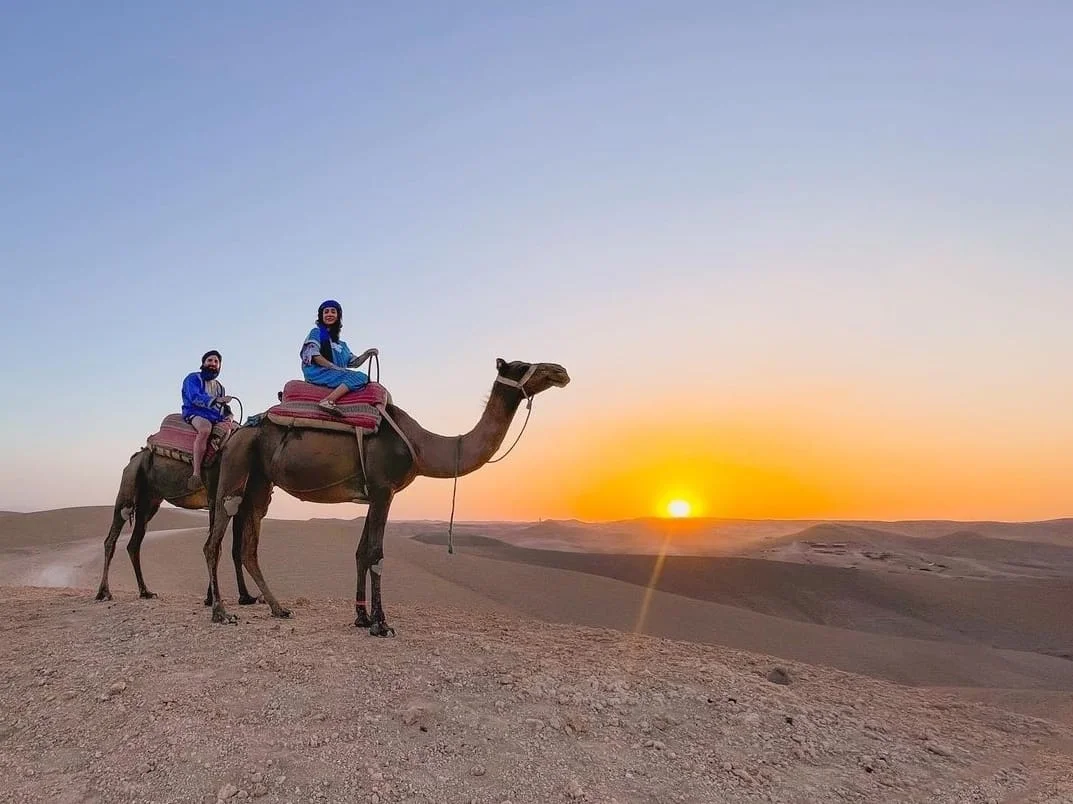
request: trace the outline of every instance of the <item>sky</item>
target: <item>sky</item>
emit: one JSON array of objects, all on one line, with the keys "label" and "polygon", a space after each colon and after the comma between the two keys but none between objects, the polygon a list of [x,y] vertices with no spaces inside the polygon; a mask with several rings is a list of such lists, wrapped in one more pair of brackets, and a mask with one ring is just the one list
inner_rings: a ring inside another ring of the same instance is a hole
[{"label": "sky", "polygon": [[[709,517],[1041,519],[1073,515],[1073,387],[1069,358],[1073,324],[1073,51],[1067,46],[1073,11],[1067,3],[811,3],[597,2],[101,4],[4,2],[0,8],[0,335],[10,358],[0,410],[0,510],[112,504],[126,460],[180,403],[180,382],[210,347],[224,353],[222,380],[250,414],[268,408],[285,381],[300,377],[298,350],[323,298],[340,299],[350,348],[379,347],[382,379],[396,401],[428,429],[453,436],[476,423],[495,376],[495,359],[560,362],[573,380],[536,398],[530,423],[511,456],[459,480],[456,517],[463,520],[571,518],[599,521],[661,514],[675,497]],[[447,519],[452,481],[420,479],[396,497],[391,518]],[[361,506],[304,504],[277,490],[270,517],[359,516]]]}]

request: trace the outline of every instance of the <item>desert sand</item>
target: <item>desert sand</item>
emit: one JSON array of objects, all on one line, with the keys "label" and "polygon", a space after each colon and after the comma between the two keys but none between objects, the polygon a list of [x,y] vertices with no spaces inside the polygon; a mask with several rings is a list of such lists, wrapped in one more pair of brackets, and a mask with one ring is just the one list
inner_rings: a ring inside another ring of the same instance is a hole
[{"label": "desert sand", "polygon": [[385,544],[384,603],[397,638],[380,641],[351,626],[357,520],[265,521],[261,552],[266,578],[294,618],[274,620],[263,605],[238,607],[230,560],[220,563],[225,602],[240,619],[238,626],[213,625],[203,605],[205,516],[165,508],[154,521],[141,555],[147,583],[160,598],[140,601],[124,551],[112,563],[113,602],[93,601],[110,510],[102,507],[0,516],[0,585],[7,603],[0,652],[0,773],[4,801],[290,801],[467,802],[578,801],[611,802],[832,801],[1073,802],[1073,662],[1069,662],[1073,520],[1044,523],[622,522],[460,523],[452,556],[445,551],[445,522],[391,522]]}]

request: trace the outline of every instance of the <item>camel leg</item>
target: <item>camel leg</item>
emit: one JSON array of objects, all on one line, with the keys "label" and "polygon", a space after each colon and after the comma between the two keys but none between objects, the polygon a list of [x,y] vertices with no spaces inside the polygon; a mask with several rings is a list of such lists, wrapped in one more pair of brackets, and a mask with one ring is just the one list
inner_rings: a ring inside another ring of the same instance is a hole
[{"label": "camel leg", "polygon": [[261,523],[270,503],[272,487],[264,478],[254,482],[247,482],[241,517],[246,523],[242,536],[242,557],[243,563],[265,598],[273,616],[287,619],[292,615],[291,611],[281,606],[268,586],[259,565],[257,550],[258,548]]},{"label": "camel leg", "polygon": [[127,546],[127,550],[134,570],[141,598],[146,599],[156,598],[157,595],[149,591],[144,581],[140,561],[140,549],[149,522],[157,512],[162,502],[158,497],[150,499],[147,493],[139,495],[133,532]]},{"label": "camel leg", "polygon": [[[239,595],[239,605],[249,605],[264,602],[264,598],[252,596],[247,588],[243,571],[243,556],[244,532],[247,528],[247,523],[250,519],[249,515],[240,510],[232,522],[232,559],[234,564]],[[260,522],[258,518],[256,526],[259,534]]]},{"label": "camel leg", "polygon": [[[210,538],[214,530],[215,514],[216,505],[214,493],[209,495],[209,530]],[[204,605],[208,607],[213,605],[212,588],[211,579],[207,586],[206,595],[204,601]]]},{"label": "camel leg", "polygon": [[[206,604],[212,606],[212,622],[227,624],[237,623],[237,617],[227,613],[222,603],[218,579],[218,567],[221,550],[222,541],[233,514],[237,512],[230,499],[224,502],[220,495],[210,499],[210,527],[203,551],[206,561],[209,578]],[[241,502],[242,490],[238,490],[237,500]]]},{"label": "camel leg", "polygon": [[[369,631],[370,635],[386,637],[395,635],[395,630],[387,624],[381,601],[381,587],[383,568],[383,547],[384,533],[394,492],[388,489],[375,491],[370,494],[370,502],[367,513],[368,539],[360,562],[370,573],[372,624]],[[359,566],[359,578],[363,567]]]},{"label": "camel leg", "polygon": [[95,599],[99,601],[113,599],[109,586],[109,577],[110,563],[113,558],[117,542],[125,522],[131,518],[137,507],[143,481],[139,477],[142,464],[142,453],[136,453],[124,469],[119,490],[115,501],[112,524],[104,543],[104,561],[101,580]]},{"label": "camel leg", "polygon": [[[236,579],[239,595],[239,605],[247,605],[262,602],[260,598],[255,597],[249,594],[242,568],[242,535],[244,526],[241,512],[236,514],[232,522],[233,537],[232,542],[232,557],[236,573]],[[215,496],[217,488],[217,480],[205,484],[210,498],[209,513],[209,527],[211,532],[214,524],[215,512]],[[212,606],[211,583],[207,587],[204,606]]]},{"label": "camel leg", "polygon": [[357,576],[355,603],[355,609],[356,617],[353,626],[361,628],[368,628],[372,626],[373,622],[367,611],[366,587],[367,566],[363,564],[363,555],[368,546],[369,522],[370,517],[366,516],[361,537],[355,553]]},{"label": "camel leg", "polygon": [[243,506],[243,499],[249,477],[250,448],[240,449],[225,449],[221,459],[219,474],[210,497],[210,528],[203,550],[209,576],[209,601],[212,607],[212,621],[216,623],[237,623],[237,617],[228,614],[222,604],[218,578],[218,567],[222,543],[228,525]]},{"label": "camel leg", "polygon": [[114,555],[116,544],[123,527],[127,519],[127,507],[117,502],[114,511],[112,524],[104,543],[104,563],[101,579],[95,600],[100,601],[109,601],[113,599],[109,586],[108,578],[111,561]]},{"label": "camel leg", "polygon": [[218,578],[218,567],[223,537],[231,517],[221,505],[205,543],[203,550],[209,575],[209,590],[212,606],[212,623],[232,624],[237,622],[237,617],[227,613],[221,601]]}]

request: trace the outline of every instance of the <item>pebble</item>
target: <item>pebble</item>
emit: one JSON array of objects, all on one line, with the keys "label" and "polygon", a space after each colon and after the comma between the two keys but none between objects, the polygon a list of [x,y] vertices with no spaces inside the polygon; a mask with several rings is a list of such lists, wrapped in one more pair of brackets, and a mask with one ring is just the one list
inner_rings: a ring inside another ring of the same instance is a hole
[{"label": "pebble", "polygon": [[781,667],[775,667],[766,676],[767,680],[774,684],[783,685],[787,685],[791,684],[792,680],[787,670]]},{"label": "pebble", "polygon": [[925,750],[933,754],[943,757],[952,758],[954,755],[953,751],[949,748],[939,743],[929,742],[924,745]]}]

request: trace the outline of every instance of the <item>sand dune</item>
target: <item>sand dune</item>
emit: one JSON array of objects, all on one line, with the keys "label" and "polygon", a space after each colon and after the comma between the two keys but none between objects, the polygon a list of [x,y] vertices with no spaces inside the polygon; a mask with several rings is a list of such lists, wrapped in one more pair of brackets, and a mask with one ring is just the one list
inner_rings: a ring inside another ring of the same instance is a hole
[{"label": "sand dune", "polygon": [[[909,578],[751,559],[669,557],[646,604],[646,589],[656,561],[650,556],[593,555],[514,548],[487,537],[480,544],[471,537],[496,530],[492,525],[466,525],[459,537],[457,554],[449,557],[441,546],[410,538],[437,529],[434,523],[392,523],[386,548],[385,605],[442,606],[534,617],[551,622],[618,629],[737,648],[828,666],[908,684],[1073,690],[1073,663],[1047,654],[1064,652],[1073,634],[1058,613],[1068,607],[1070,592],[1059,586],[1013,583],[1002,586],[1002,606],[996,606],[993,583]],[[265,523],[261,553],[267,579],[280,598],[326,597],[339,601],[340,617],[346,617],[355,590],[353,557],[361,522],[334,520],[295,522],[270,520]],[[206,584],[201,550],[204,528],[151,532],[143,551],[143,566],[150,589],[169,596],[194,593]],[[93,590],[100,574],[100,532],[96,539],[45,550],[46,566],[63,568],[62,583]],[[41,583],[41,576],[26,576],[26,565],[8,560],[0,569],[0,583]],[[113,564],[112,590],[134,590],[133,575],[124,553]],[[233,570],[226,555],[220,570],[225,593],[234,598]]]},{"label": "sand dune", "polygon": [[[1073,801],[1073,662],[1059,657],[1073,634],[1061,615],[1073,602],[1062,578],[964,578],[846,568],[756,557],[590,553],[576,549],[586,541],[617,533],[644,545],[652,523],[593,528],[583,523],[461,523],[454,556],[446,554],[442,522],[391,522],[385,546],[384,600],[397,640],[373,640],[351,628],[355,550],[361,520],[265,521],[260,555],[269,582],[296,619],[273,621],[264,606],[238,607],[229,555],[220,566],[225,599],[241,621],[238,627],[214,626],[200,600],[205,583],[203,514],[164,510],[143,545],[143,568],[158,600],[138,601],[123,536],[112,574],[113,603],[93,603],[109,508],[0,515],[0,581],[7,604],[0,659],[0,769],[10,801],[113,801],[244,793],[268,801],[501,801],[506,800],[683,801]],[[863,550],[896,549],[994,567],[1068,561],[1059,524],[1031,530],[1042,542],[951,522],[924,537],[861,524],[739,523],[737,549],[759,544],[771,555],[839,534]],[[679,547],[709,538],[705,523],[692,523],[677,533]]]},{"label": "sand dune", "polygon": [[[587,523],[574,520],[546,520],[536,523],[466,523],[462,530],[494,536],[514,546],[575,552],[695,555],[751,555],[803,540],[852,540],[875,541],[892,538],[901,545],[916,544],[912,549],[927,549],[930,542],[958,535],[973,534],[983,539],[1073,547],[1073,519],[1023,523],[928,521],[885,522],[881,521],[743,520],[701,518],[679,519],[642,518],[615,522]],[[436,523],[439,528],[447,523]]]},{"label": "sand dune", "polygon": [[[0,550],[8,551],[21,548],[34,549],[46,546],[64,544],[78,540],[98,537],[103,541],[112,521],[112,508],[103,506],[76,507],[28,513],[8,512],[0,513]],[[152,529],[165,529],[207,526],[207,512],[189,511],[166,506],[161,508],[150,524]],[[129,533],[129,525],[124,532]]]},{"label": "sand dune", "polygon": [[[478,536],[479,541],[464,537],[460,548],[480,556],[598,575],[695,599],[744,608],[782,618],[881,634],[982,645],[1062,655],[1073,647],[1073,619],[1064,615],[1073,608],[1073,586],[1063,579],[986,581],[870,573],[829,566],[808,566],[780,561],[711,557],[669,556],[658,565],[652,556],[600,555],[520,549]],[[416,536],[421,541],[442,545],[442,534]]]}]

